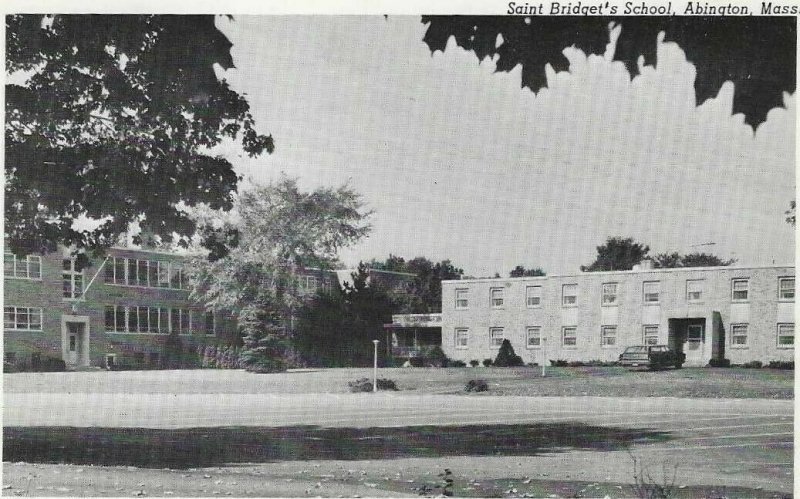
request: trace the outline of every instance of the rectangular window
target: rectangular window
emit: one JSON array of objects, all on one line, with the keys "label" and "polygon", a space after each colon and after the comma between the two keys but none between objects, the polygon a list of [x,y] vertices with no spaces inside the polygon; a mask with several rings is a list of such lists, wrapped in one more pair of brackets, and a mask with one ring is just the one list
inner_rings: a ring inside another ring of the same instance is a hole
[{"label": "rectangular window", "polygon": [[651,281],[649,282],[643,282],[643,299],[644,303],[648,304],[652,304],[659,303],[660,295],[660,281]]},{"label": "rectangular window", "polygon": [[128,311],[126,307],[115,307],[115,325],[113,331],[118,332],[125,332],[127,323],[126,319],[127,311]]},{"label": "rectangular window", "polygon": [[181,334],[180,321],[180,309],[171,309],[170,312],[171,317],[170,318],[171,332],[174,334]]},{"label": "rectangular window", "polygon": [[541,327],[537,326],[532,327],[528,327],[526,331],[526,347],[530,349],[541,348]]},{"label": "rectangular window", "polygon": [[490,346],[493,348],[498,348],[501,346],[504,339],[504,328],[490,328]]},{"label": "rectangular window", "polygon": [[109,257],[105,263],[104,268],[104,283],[114,284],[115,282],[114,274],[115,274],[115,257]]},{"label": "rectangular window", "polygon": [[37,255],[30,255],[20,258],[12,253],[4,253],[4,277],[23,279],[41,279],[41,257]]},{"label": "rectangular window", "polygon": [[181,334],[191,334],[191,318],[190,311],[185,309],[180,309],[180,330]]},{"label": "rectangular window", "polygon": [[169,266],[170,266],[169,262],[158,261],[157,264],[157,279],[158,287],[169,287],[170,283]]},{"label": "rectangular window", "polygon": [[215,315],[212,311],[205,312],[205,334],[208,336],[214,336],[216,332],[215,323]]},{"label": "rectangular window", "polygon": [[701,302],[704,288],[704,280],[700,279],[694,280],[686,280],[686,300],[689,302]]},{"label": "rectangular window", "polygon": [[146,333],[150,331],[149,320],[149,312],[148,307],[140,306],[142,307],[137,307],[138,321],[138,332],[142,333]]},{"label": "rectangular window", "polygon": [[617,326],[601,326],[601,346],[616,346]]},{"label": "rectangular window", "polygon": [[749,292],[749,279],[733,279],[732,282],[732,301],[747,301]]},{"label": "rectangular window", "polygon": [[159,309],[156,307],[148,307],[149,324],[148,331],[151,333],[158,334],[160,331],[160,327],[159,322],[160,318],[159,313]]},{"label": "rectangular window", "polygon": [[562,330],[562,345],[565,347],[577,347],[577,327],[563,327]]},{"label": "rectangular window", "polygon": [[159,278],[158,269],[158,262],[153,261],[149,263],[148,272],[149,286],[154,287],[158,287],[158,276]]},{"label": "rectangular window", "polygon": [[105,330],[108,332],[114,332],[116,323],[115,314],[115,308],[117,307],[111,306],[105,306]]},{"label": "rectangular window", "polygon": [[159,332],[162,334],[169,334],[170,330],[169,309],[167,308],[158,308],[159,318]]},{"label": "rectangular window", "polygon": [[138,260],[137,263],[138,270],[137,273],[138,278],[136,283],[138,286],[142,286],[147,287],[148,285],[148,260]]},{"label": "rectangular window", "polygon": [[42,308],[26,307],[17,307],[11,306],[9,307],[4,307],[4,329],[9,330],[38,331],[42,331]]},{"label": "rectangular window", "polygon": [[469,304],[468,295],[468,289],[455,289],[455,309],[467,309]]},{"label": "rectangular window", "polygon": [[603,283],[602,286],[602,305],[607,306],[613,306],[617,305],[617,291],[618,283]]},{"label": "rectangular window", "polygon": [[455,349],[464,349],[468,348],[469,334],[468,329],[465,328],[461,329],[455,329]]},{"label": "rectangular window", "polygon": [[175,265],[170,265],[170,287],[176,289],[181,289],[181,284],[182,280],[181,275],[182,272],[180,268]]},{"label": "rectangular window", "polygon": [[527,307],[532,308],[537,308],[541,306],[542,290],[542,286],[526,286],[526,303]]},{"label": "rectangular window", "polygon": [[501,308],[504,303],[504,288],[491,288],[491,306],[494,308]]},{"label": "rectangular window", "polygon": [[784,323],[782,324],[778,324],[777,329],[777,344],[779,348],[793,348],[794,344],[794,323]]},{"label": "rectangular window", "polygon": [[731,346],[734,348],[744,348],[748,346],[748,324],[731,324]]},{"label": "rectangular window", "polygon": [[646,345],[657,345],[659,341],[659,325],[645,325],[643,328],[643,343]]},{"label": "rectangular window", "polygon": [[114,283],[117,284],[123,285],[127,283],[126,272],[126,265],[127,263],[125,258],[115,258],[113,263],[114,273]]},{"label": "rectangular window", "polygon": [[138,284],[137,269],[137,259],[126,259],[127,267],[126,284],[134,286]]},{"label": "rectangular window", "polygon": [[783,277],[779,279],[779,300],[793,301],[795,293],[795,277]]},{"label": "rectangular window", "polygon": [[689,325],[687,328],[687,342],[703,342],[703,325]]},{"label": "rectangular window", "polygon": [[571,306],[577,306],[577,284],[566,284],[562,286],[562,305],[566,307]]},{"label": "rectangular window", "polygon": [[80,299],[83,295],[83,272],[77,268],[75,259],[64,259],[63,262],[62,281],[63,297],[66,299]]},{"label": "rectangular window", "polygon": [[127,315],[128,320],[128,324],[127,331],[132,332],[138,332],[138,316],[136,307],[129,307]]}]

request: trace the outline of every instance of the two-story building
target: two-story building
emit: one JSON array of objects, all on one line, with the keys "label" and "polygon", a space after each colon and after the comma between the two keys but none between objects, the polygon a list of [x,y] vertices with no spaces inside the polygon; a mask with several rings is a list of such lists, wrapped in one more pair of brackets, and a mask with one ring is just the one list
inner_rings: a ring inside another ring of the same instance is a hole
[{"label": "two-story building", "polygon": [[[21,258],[9,253],[4,256],[4,355],[6,361],[36,368],[49,358],[63,359],[69,368],[102,367],[124,364],[135,367],[167,367],[178,364],[164,355],[192,355],[200,345],[240,345],[241,340],[235,321],[229,315],[211,312],[189,298],[188,280],[183,270],[186,258],[177,254],[129,248],[110,248],[106,258],[96,258],[83,265],[67,251],[42,255],[30,255]],[[310,269],[299,278],[300,292],[313,293],[317,288],[332,286],[336,281],[336,273]]]},{"label": "two-story building", "polygon": [[589,272],[541,277],[475,279],[442,282],[441,346],[448,357],[466,362],[495,357],[504,339],[508,339],[526,363],[548,363],[553,360],[582,361],[596,360],[615,361],[627,345],[666,344],[685,353],[687,366],[705,366],[713,359],[727,359],[735,365],[751,361],[788,361],[794,359],[794,266],[742,267],[719,267],[652,269],[647,261],[632,271]]}]

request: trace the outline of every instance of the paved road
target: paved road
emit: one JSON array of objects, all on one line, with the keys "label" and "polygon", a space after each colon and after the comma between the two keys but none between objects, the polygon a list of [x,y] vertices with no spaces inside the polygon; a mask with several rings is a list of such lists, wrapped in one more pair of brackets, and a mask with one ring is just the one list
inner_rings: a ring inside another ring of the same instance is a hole
[{"label": "paved road", "polygon": [[[278,427],[308,425],[355,428],[436,425],[490,425],[574,422],[600,426],[665,432],[667,439],[639,441],[633,444],[631,452],[645,462],[665,467],[679,464],[682,483],[740,485],[784,492],[792,492],[793,446],[793,400],[640,398],[444,396],[401,394],[223,395],[211,394],[40,394],[5,393],[4,398],[4,426],[76,426],[174,428],[229,426]],[[568,451],[537,457],[537,466],[549,467],[554,474],[582,468],[589,479],[630,481],[630,456],[627,451],[590,452],[564,449]]]}]

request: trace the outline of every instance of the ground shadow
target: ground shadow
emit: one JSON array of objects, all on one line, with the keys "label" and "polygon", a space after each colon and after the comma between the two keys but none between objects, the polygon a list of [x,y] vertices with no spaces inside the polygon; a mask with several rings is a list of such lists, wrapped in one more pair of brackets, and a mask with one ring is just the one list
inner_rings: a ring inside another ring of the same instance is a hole
[{"label": "ground shadow", "polygon": [[527,456],[570,449],[611,450],[622,449],[634,443],[669,440],[670,436],[664,432],[584,425],[577,423],[446,426],[421,426],[390,428],[324,428],[316,426],[273,427],[229,427],[174,429],[45,427],[5,427],[3,439],[3,461],[108,465],[125,465],[155,468],[187,468],[239,463],[271,462],[289,460],[367,460],[411,457],[478,456]]}]

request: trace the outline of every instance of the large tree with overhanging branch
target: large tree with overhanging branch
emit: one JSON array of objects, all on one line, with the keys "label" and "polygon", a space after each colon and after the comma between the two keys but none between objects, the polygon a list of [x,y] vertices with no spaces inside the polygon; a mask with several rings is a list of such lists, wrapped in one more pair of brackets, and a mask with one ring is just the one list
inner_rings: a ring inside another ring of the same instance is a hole
[{"label": "large tree with overhanging branch", "polygon": [[242,192],[228,220],[222,220],[217,216],[210,218],[198,217],[201,230],[216,237],[212,258],[198,257],[191,264],[192,297],[212,310],[237,311],[238,325],[245,337],[241,360],[246,368],[255,371],[280,371],[291,361],[291,320],[302,304],[302,295],[297,280],[308,268],[331,269],[337,264],[337,251],[358,241],[371,230],[367,220],[371,213],[364,208],[360,195],[346,185],[336,188],[320,188],[310,192],[301,191],[295,179],[283,177],[277,182]]},{"label": "large tree with overhanging branch", "polygon": [[215,74],[215,67],[226,69],[233,67],[229,41],[215,26],[215,16],[135,15],[11,15],[6,17],[5,228],[6,244],[17,253],[51,251],[59,244],[98,250],[113,244],[135,223],[160,242],[187,245],[197,227],[185,208],[201,204],[225,211],[231,208],[239,179],[229,161],[208,151],[225,139],[237,141],[249,156],[273,151],[273,138],[258,133],[247,101]]}]

